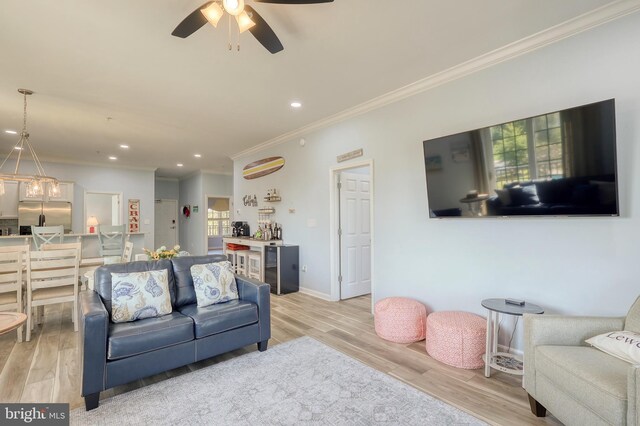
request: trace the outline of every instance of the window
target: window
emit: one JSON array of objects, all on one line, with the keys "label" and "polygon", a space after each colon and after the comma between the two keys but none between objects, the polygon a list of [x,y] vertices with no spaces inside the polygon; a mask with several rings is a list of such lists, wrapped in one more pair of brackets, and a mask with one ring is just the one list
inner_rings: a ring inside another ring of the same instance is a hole
[{"label": "window", "polygon": [[212,209],[208,209],[207,235],[211,237],[231,235],[230,222],[230,211],[217,211]]},{"label": "window", "polygon": [[521,120],[491,127],[490,131],[494,171],[496,188],[503,188],[508,183],[538,179],[558,178],[563,176],[563,140],[560,113],[552,113],[525,120]]}]

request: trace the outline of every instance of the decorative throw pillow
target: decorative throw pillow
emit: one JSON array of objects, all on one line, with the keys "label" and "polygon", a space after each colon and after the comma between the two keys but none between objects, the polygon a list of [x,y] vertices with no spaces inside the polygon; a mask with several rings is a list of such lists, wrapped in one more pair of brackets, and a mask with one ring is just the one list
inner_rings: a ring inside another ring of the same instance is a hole
[{"label": "decorative throw pillow", "polygon": [[167,270],[155,270],[151,271],[130,273],[112,273],[112,322],[117,323],[128,322],[146,318],[158,317],[172,312],[172,308],[168,282],[168,275]]},{"label": "decorative throw pillow", "polygon": [[508,206],[512,203],[510,194],[508,189],[496,189],[495,191],[498,197],[498,198],[503,206]]},{"label": "decorative throw pillow", "polygon": [[615,331],[596,336],[586,340],[587,343],[608,354],[633,364],[640,364],[640,334],[630,331]]},{"label": "decorative throw pillow", "polygon": [[214,263],[193,265],[190,269],[193,279],[198,308],[237,299],[238,295],[237,286],[230,262],[225,261]]},{"label": "decorative throw pillow", "polygon": [[538,204],[540,201],[537,194],[535,185],[531,184],[530,185],[520,186],[516,186],[509,189],[509,194],[511,198],[512,205],[516,206],[527,205],[531,205]]}]

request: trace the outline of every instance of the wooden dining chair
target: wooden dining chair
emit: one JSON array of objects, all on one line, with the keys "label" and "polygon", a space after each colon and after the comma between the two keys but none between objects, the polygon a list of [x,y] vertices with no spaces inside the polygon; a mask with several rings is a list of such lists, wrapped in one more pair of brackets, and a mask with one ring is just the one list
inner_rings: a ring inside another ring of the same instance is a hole
[{"label": "wooden dining chair", "polygon": [[59,226],[46,226],[42,227],[34,226],[31,227],[32,232],[33,240],[36,250],[40,250],[40,247],[44,244],[59,243],[59,244],[63,242],[64,230],[63,224]]},{"label": "wooden dining chair", "polygon": [[65,244],[50,244],[44,245],[42,250],[29,252],[29,261],[27,265],[27,291],[26,295],[27,309],[27,321],[26,340],[30,341],[33,318],[32,308],[53,304],[68,302],[73,302],[72,318],[74,325],[74,331],[78,331],[78,289],[79,267],[81,252],[81,243],[69,243]]},{"label": "wooden dining chair", "polygon": [[124,243],[125,225],[98,225],[97,234],[98,232],[99,248],[100,256],[104,257],[108,257],[112,256],[117,257],[122,257],[124,249]]},{"label": "wooden dining chair", "polygon": [[[25,254],[28,250],[28,246],[15,246],[5,248],[10,250],[3,250],[0,254],[0,311],[15,311],[19,313],[24,312],[23,295],[23,270]],[[17,330],[17,341],[22,343],[22,325]]]},{"label": "wooden dining chair", "polygon": [[131,262],[133,254],[133,248],[134,246],[132,242],[128,241],[124,243],[124,250],[122,256],[122,262],[124,263]]}]

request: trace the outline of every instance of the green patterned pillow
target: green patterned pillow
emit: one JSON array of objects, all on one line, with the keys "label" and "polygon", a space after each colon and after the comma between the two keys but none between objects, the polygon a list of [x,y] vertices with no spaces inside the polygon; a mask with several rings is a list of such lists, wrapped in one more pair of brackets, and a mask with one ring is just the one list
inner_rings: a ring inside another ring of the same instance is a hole
[{"label": "green patterned pillow", "polygon": [[112,322],[117,323],[134,321],[140,319],[163,316],[172,312],[167,270],[156,270],[152,271],[129,273],[112,273]]},{"label": "green patterned pillow", "polygon": [[237,286],[230,262],[225,261],[214,263],[193,265],[190,269],[194,284],[198,307],[202,307],[238,299],[238,295]]}]

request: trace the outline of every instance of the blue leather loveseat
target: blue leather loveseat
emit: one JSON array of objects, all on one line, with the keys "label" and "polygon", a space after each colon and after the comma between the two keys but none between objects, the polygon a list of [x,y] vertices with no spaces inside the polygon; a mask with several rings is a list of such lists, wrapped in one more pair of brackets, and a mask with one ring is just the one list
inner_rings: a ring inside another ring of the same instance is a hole
[{"label": "blue leather loveseat", "polygon": [[[260,351],[265,351],[270,337],[270,288],[268,284],[236,276],[239,300],[198,308],[190,267],[195,264],[202,264],[227,260],[224,255],[186,257],[156,261],[106,265],[96,270],[94,290],[80,293],[80,326],[83,349],[82,370],[82,391],[87,411],[98,407],[100,392],[107,389],[256,343]],[[168,270],[168,280],[173,312],[167,315],[124,323],[112,323],[111,318],[111,273],[139,272],[164,269]]]}]

